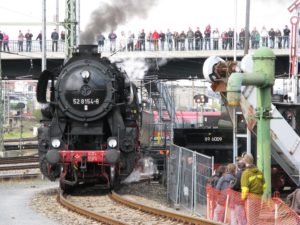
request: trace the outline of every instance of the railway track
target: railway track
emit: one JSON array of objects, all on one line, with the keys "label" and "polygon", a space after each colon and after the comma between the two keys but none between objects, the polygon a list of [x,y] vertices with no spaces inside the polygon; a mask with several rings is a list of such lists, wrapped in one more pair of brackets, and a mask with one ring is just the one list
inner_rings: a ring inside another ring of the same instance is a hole
[{"label": "railway track", "polygon": [[41,174],[39,173],[30,173],[28,174],[8,174],[0,175],[0,182],[2,181],[19,180],[24,180],[37,178],[41,176]]},{"label": "railway track", "polygon": [[4,143],[15,142],[21,142],[19,141],[23,142],[32,141],[37,141],[37,137],[34,137],[30,138],[25,138],[19,139],[21,138],[8,139],[4,139]]},{"label": "railway track", "polygon": [[38,157],[34,156],[23,156],[21,157],[16,157],[0,158],[0,171],[21,170],[23,170],[34,169],[39,168]]},{"label": "railway track", "polygon": [[[175,224],[216,225],[222,223],[219,223],[197,217],[188,216],[143,205],[133,201],[127,199],[113,192],[108,195],[98,196],[92,201],[82,201],[87,196],[66,196],[61,193],[57,198],[58,202],[70,210],[102,223],[116,225],[126,225],[143,224],[144,221],[146,225],[147,224],[155,224],[159,225],[168,224]],[[93,206],[92,202],[101,202],[102,204],[100,208]]]},{"label": "railway track", "polygon": [[11,164],[28,163],[33,163],[38,162],[38,157],[36,156],[22,156],[20,157],[12,157],[0,158],[0,165],[7,164]]},{"label": "railway track", "polygon": [[4,142],[4,148],[6,151],[15,150],[22,150],[33,149],[37,149],[38,145],[37,143],[37,139],[35,136],[34,138],[30,138],[14,139],[5,139]]}]

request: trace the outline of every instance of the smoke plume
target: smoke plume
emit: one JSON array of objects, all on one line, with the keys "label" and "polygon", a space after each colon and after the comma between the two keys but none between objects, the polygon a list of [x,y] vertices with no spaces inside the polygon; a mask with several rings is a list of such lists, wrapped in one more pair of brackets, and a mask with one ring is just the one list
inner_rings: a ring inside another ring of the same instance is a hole
[{"label": "smoke plume", "polygon": [[146,17],[149,10],[152,7],[157,4],[157,0],[112,0],[110,4],[105,3],[101,4],[98,9],[92,12],[91,19],[84,32],[80,35],[81,44],[94,44],[97,36],[102,32],[106,32],[115,31],[118,25],[124,24],[130,19],[134,17],[142,17],[142,18]]},{"label": "smoke plume", "polygon": [[118,67],[122,68],[127,74],[131,81],[133,81],[142,80],[147,72],[149,68],[149,66],[144,58],[111,58],[111,61],[116,63]]}]

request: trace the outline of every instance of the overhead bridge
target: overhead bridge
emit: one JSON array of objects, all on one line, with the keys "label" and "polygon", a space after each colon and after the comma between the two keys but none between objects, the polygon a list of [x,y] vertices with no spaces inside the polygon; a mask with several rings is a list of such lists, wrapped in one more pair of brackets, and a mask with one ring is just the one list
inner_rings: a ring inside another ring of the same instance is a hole
[{"label": "overhead bridge", "polygon": [[[210,50],[178,51],[148,51],[120,51],[113,53],[106,51],[101,55],[115,61],[128,60],[133,60],[144,61],[145,65],[148,69],[146,75],[157,75],[159,79],[175,80],[182,79],[203,79],[202,67],[205,59],[212,55],[216,55],[228,60],[233,60],[233,50]],[[30,52],[17,52],[16,50],[13,52],[0,52],[0,55],[2,63],[2,77],[5,79],[37,79],[41,72],[41,65],[42,53],[38,51]],[[275,70],[277,75],[287,75],[289,72],[289,49],[274,49],[274,53],[276,56]],[[55,52],[47,51],[47,69],[53,71],[58,70],[64,62],[65,58],[64,52]],[[239,60],[243,57],[244,51],[242,50],[237,50],[237,59]],[[251,49],[249,53],[253,53]]]}]

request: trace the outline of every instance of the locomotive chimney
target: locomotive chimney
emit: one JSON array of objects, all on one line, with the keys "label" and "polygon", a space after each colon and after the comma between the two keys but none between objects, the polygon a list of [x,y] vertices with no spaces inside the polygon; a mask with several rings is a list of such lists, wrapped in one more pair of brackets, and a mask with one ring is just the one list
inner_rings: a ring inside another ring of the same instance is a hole
[{"label": "locomotive chimney", "polygon": [[86,54],[90,55],[91,54],[93,55],[98,54],[98,46],[96,45],[79,45],[76,52],[80,54]]}]

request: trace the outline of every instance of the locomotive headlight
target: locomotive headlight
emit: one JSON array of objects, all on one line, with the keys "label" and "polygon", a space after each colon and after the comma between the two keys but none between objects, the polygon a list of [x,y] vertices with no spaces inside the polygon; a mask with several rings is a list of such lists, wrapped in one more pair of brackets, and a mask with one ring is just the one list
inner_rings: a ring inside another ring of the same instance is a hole
[{"label": "locomotive headlight", "polygon": [[117,145],[117,139],[113,137],[110,137],[107,142],[108,142],[108,146],[111,148],[115,148]]},{"label": "locomotive headlight", "polygon": [[86,70],[82,71],[81,75],[83,79],[89,79],[90,75],[90,72]]},{"label": "locomotive headlight", "polygon": [[53,148],[59,148],[61,144],[61,141],[59,139],[55,138],[56,139],[52,139],[51,144]]}]

